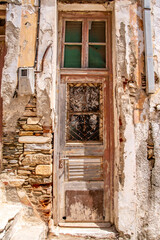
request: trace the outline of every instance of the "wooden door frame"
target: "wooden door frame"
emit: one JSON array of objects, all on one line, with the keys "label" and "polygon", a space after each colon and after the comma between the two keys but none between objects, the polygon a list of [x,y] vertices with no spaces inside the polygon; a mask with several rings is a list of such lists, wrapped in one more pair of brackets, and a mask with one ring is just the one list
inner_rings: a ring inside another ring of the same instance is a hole
[{"label": "wooden door frame", "polygon": [[[2,73],[4,65],[4,58],[6,54],[5,37],[3,40],[1,37],[0,41],[0,45],[3,45],[2,46],[2,47],[0,46],[0,170],[1,172],[2,166],[2,144],[3,128],[3,119],[2,121],[3,117],[3,100],[1,94],[2,78]],[[2,44],[1,42],[2,40]]]},{"label": "wooden door frame", "polygon": [[[112,47],[108,48],[108,59],[110,60],[108,63],[108,69],[99,71],[100,70],[86,69],[79,69],[79,71],[72,69],[72,74],[70,69],[60,69],[61,63],[61,37],[59,33],[58,40],[59,51],[58,54],[58,69],[57,74],[56,93],[56,107],[55,112],[56,110],[58,120],[57,121],[54,134],[54,157],[53,180],[53,214],[54,224],[57,226],[60,220],[59,217],[59,194],[60,196],[59,187],[59,178],[58,174],[59,170],[59,161],[60,155],[59,157],[60,147],[60,130],[59,111],[60,113],[59,104],[59,87],[62,79],[64,81],[70,75],[77,77],[84,76],[85,73],[87,77],[88,76],[99,76],[104,77],[108,76],[108,92],[107,90],[109,100],[107,106],[108,112],[110,113],[108,118],[107,127],[107,132],[108,136],[107,146],[110,151],[106,151],[106,157],[109,158],[110,170],[107,181],[109,186],[110,192],[105,202],[109,201],[110,205],[109,210],[110,214],[110,222],[114,223],[113,222],[114,200],[114,118],[113,95],[113,77],[112,70],[113,72],[112,65]],[[112,46],[112,25],[111,20],[112,22],[112,15],[110,11],[107,15],[107,17],[109,13],[110,19],[110,23],[108,27],[109,36],[108,41],[108,46]],[[59,21],[59,29],[62,29],[62,23],[63,22]],[[60,16],[61,19],[61,13]],[[105,187],[104,190],[105,192]]]},{"label": "wooden door frame", "polygon": [[[3,119],[2,121],[3,117],[3,100],[1,95],[2,79],[2,74],[4,65],[5,57],[5,56],[7,52],[5,41],[5,35],[0,35],[0,42],[1,46],[0,51],[0,172],[2,168],[2,144],[3,128]],[[1,6],[0,4],[0,17],[3,17],[1,18],[6,19],[6,4],[2,4]]]}]

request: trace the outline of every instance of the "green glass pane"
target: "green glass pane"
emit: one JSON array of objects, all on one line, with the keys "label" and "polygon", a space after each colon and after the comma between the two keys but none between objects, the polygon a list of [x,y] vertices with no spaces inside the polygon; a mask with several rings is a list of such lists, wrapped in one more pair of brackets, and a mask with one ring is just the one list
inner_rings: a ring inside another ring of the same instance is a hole
[{"label": "green glass pane", "polygon": [[64,60],[64,67],[69,68],[80,68],[81,66],[81,46],[72,45],[70,46],[66,45],[65,47]]},{"label": "green glass pane", "polygon": [[89,23],[89,42],[105,42],[105,22],[97,22],[99,21],[95,22],[96,21],[92,22],[94,21],[90,22]]},{"label": "green glass pane", "polygon": [[105,48],[107,47],[103,46],[96,45],[92,46],[94,45],[90,46],[89,47],[89,68],[105,68],[106,66],[106,50]]},{"label": "green glass pane", "polygon": [[66,24],[65,38],[65,42],[77,42],[75,43],[80,42],[78,43],[82,42],[82,22],[77,21],[73,22],[75,21],[67,21]]}]

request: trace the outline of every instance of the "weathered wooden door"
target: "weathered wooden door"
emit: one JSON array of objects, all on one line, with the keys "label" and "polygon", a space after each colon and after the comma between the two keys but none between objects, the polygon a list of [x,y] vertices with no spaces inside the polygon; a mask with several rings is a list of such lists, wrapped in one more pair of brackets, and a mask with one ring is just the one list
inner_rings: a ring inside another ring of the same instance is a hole
[{"label": "weathered wooden door", "polygon": [[60,57],[62,59],[59,80],[58,94],[59,98],[59,126],[57,138],[59,142],[58,154],[58,195],[57,195],[59,210],[59,222],[109,222],[111,218],[112,206],[112,163],[113,132],[112,95],[112,86],[111,61],[109,61],[111,54],[110,23],[110,13],[106,14],[98,14],[96,20],[91,16],[88,13],[84,15],[80,14],[79,18],[75,20],[75,14],[71,13],[71,17],[68,13],[66,20],[62,18],[62,43],[62,49]]},{"label": "weathered wooden door", "polygon": [[110,148],[110,131],[109,127],[110,115],[109,96],[108,92],[109,88],[109,78],[101,77],[98,80],[91,76],[84,79],[83,84],[69,76],[67,82],[60,83],[60,144],[59,167],[59,180],[60,212],[60,221],[81,222],[98,222],[109,221],[110,217],[110,209],[111,193],[110,184],[111,172],[109,148]]}]

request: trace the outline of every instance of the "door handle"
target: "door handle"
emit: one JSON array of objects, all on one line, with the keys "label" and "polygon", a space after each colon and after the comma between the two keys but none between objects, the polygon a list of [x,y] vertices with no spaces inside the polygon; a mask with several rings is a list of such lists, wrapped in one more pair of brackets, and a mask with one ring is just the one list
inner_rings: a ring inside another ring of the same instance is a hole
[{"label": "door handle", "polygon": [[64,166],[64,162],[70,159],[66,157],[63,158],[60,158],[59,163],[59,168],[63,168]]}]

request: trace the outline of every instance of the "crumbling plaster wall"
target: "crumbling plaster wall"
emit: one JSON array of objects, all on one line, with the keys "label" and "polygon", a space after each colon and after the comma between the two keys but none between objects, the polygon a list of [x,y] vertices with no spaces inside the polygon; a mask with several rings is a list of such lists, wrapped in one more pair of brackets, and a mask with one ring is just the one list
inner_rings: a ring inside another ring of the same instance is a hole
[{"label": "crumbling plaster wall", "polygon": [[[12,1],[12,3],[9,3],[7,7],[6,26],[6,39],[7,53],[5,57],[5,62],[3,70],[2,81],[2,87],[3,109],[3,119],[5,119],[5,122],[7,126],[7,131],[14,131],[16,126],[17,120],[21,115],[24,110],[25,106],[29,100],[29,96],[23,97],[19,96],[18,98],[13,98],[13,96],[17,86],[17,77],[18,59],[20,35],[21,21],[22,6],[19,1],[17,5],[17,1]],[[18,108],[16,107],[19,106]]]},{"label": "crumbling plaster wall", "polygon": [[[34,60],[36,53],[37,16],[38,14],[38,2],[31,0],[26,0],[22,1],[8,1],[6,23],[6,37],[7,53],[5,57],[5,62],[3,71],[2,86],[3,108],[3,120],[4,124],[3,129],[3,173],[14,175],[19,179],[24,180],[21,188],[25,189],[31,205],[36,205],[36,208],[43,220],[50,221],[52,213],[52,171],[53,141],[52,131],[53,127],[52,123],[51,108],[54,102],[53,100],[54,92],[53,87],[56,76],[55,72],[56,64],[56,1],[41,1],[40,17],[39,40],[38,53],[36,73],[36,83],[34,96],[21,96],[18,91],[17,84],[18,81],[17,72],[18,67],[33,67],[35,64]],[[50,45],[45,55],[44,54],[48,45]],[[44,66],[42,68],[42,61]]]},{"label": "crumbling plaster wall", "polygon": [[[30,67],[34,66],[35,44],[36,40],[35,35],[36,31],[35,27],[37,24],[36,20],[37,8],[39,7],[32,3],[19,1],[9,1],[6,18],[6,42],[8,51],[5,60],[5,65],[3,71],[2,85],[3,109],[3,114],[8,131],[14,131],[18,118],[21,116],[30,97],[17,95],[19,96],[13,98],[17,85],[17,71],[18,67]],[[51,126],[51,110],[54,106],[55,102],[53,101],[55,93],[54,92],[54,87],[56,76],[56,38],[57,34],[56,21],[56,1],[41,1],[40,33],[39,36],[38,61],[37,70],[41,72],[42,66],[42,59],[48,45],[52,44],[45,56],[43,72],[37,73],[36,83],[37,103],[37,114],[44,117],[42,121],[47,126]],[[36,15],[24,26],[27,28],[31,28],[32,33],[25,31],[23,26],[25,18],[27,22],[27,13],[31,15]],[[27,36],[29,35],[34,35],[31,37]],[[53,113],[52,118],[55,118]]]},{"label": "crumbling plaster wall", "polygon": [[57,5],[56,1],[43,0],[41,1],[40,24],[39,44],[38,65],[38,70],[41,70],[41,65],[43,56],[46,49],[49,45],[51,45],[48,50],[44,62],[44,71],[38,74],[37,75],[37,83],[36,87],[37,91],[37,111],[38,115],[43,116],[43,125],[50,126],[54,127],[54,123],[55,93],[56,76],[57,58]]},{"label": "crumbling plaster wall", "polygon": [[[137,6],[136,2],[130,1],[115,1],[115,15],[116,47],[117,55],[116,53],[117,58],[115,59],[116,63],[116,88],[117,92],[116,96],[118,116],[119,122],[119,152],[116,165],[119,176],[119,181],[115,184],[116,188],[117,194],[118,199],[115,199],[115,218],[118,230],[126,234],[126,237],[132,236],[132,239],[136,239],[136,171],[136,167],[135,136],[133,118],[133,106],[132,102],[135,101],[134,94],[130,98],[129,84],[129,80],[136,87],[137,74],[138,68],[138,40],[137,23],[135,18],[137,14]],[[132,64],[134,66],[132,70],[131,68]],[[119,187],[117,188],[117,183]]]},{"label": "crumbling plaster wall", "polygon": [[151,127],[154,146],[154,164],[151,169],[150,174],[150,186],[149,207],[149,214],[148,239],[159,239],[160,237],[160,80],[159,82],[160,76],[160,2],[157,0],[152,0],[152,13],[153,35],[153,45],[154,67],[156,84],[155,89],[155,94],[151,95],[150,98],[150,108],[149,115]]},{"label": "crumbling plaster wall", "polygon": [[115,199],[116,217],[117,226],[120,232],[122,231],[126,239],[159,239],[160,206],[159,197],[160,192],[159,185],[159,118],[158,105],[160,101],[159,96],[159,52],[160,46],[159,41],[159,12],[160,6],[159,1],[152,1],[152,16],[153,36],[154,58],[154,66],[156,86],[155,94],[150,95],[146,94],[145,86],[144,55],[143,22],[143,1],[121,1],[117,0],[115,5],[116,48],[117,53],[116,66],[116,70],[117,110],[119,118],[119,157],[116,158],[116,170],[119,176],[118,188],[116,188],[118,199]]}]

